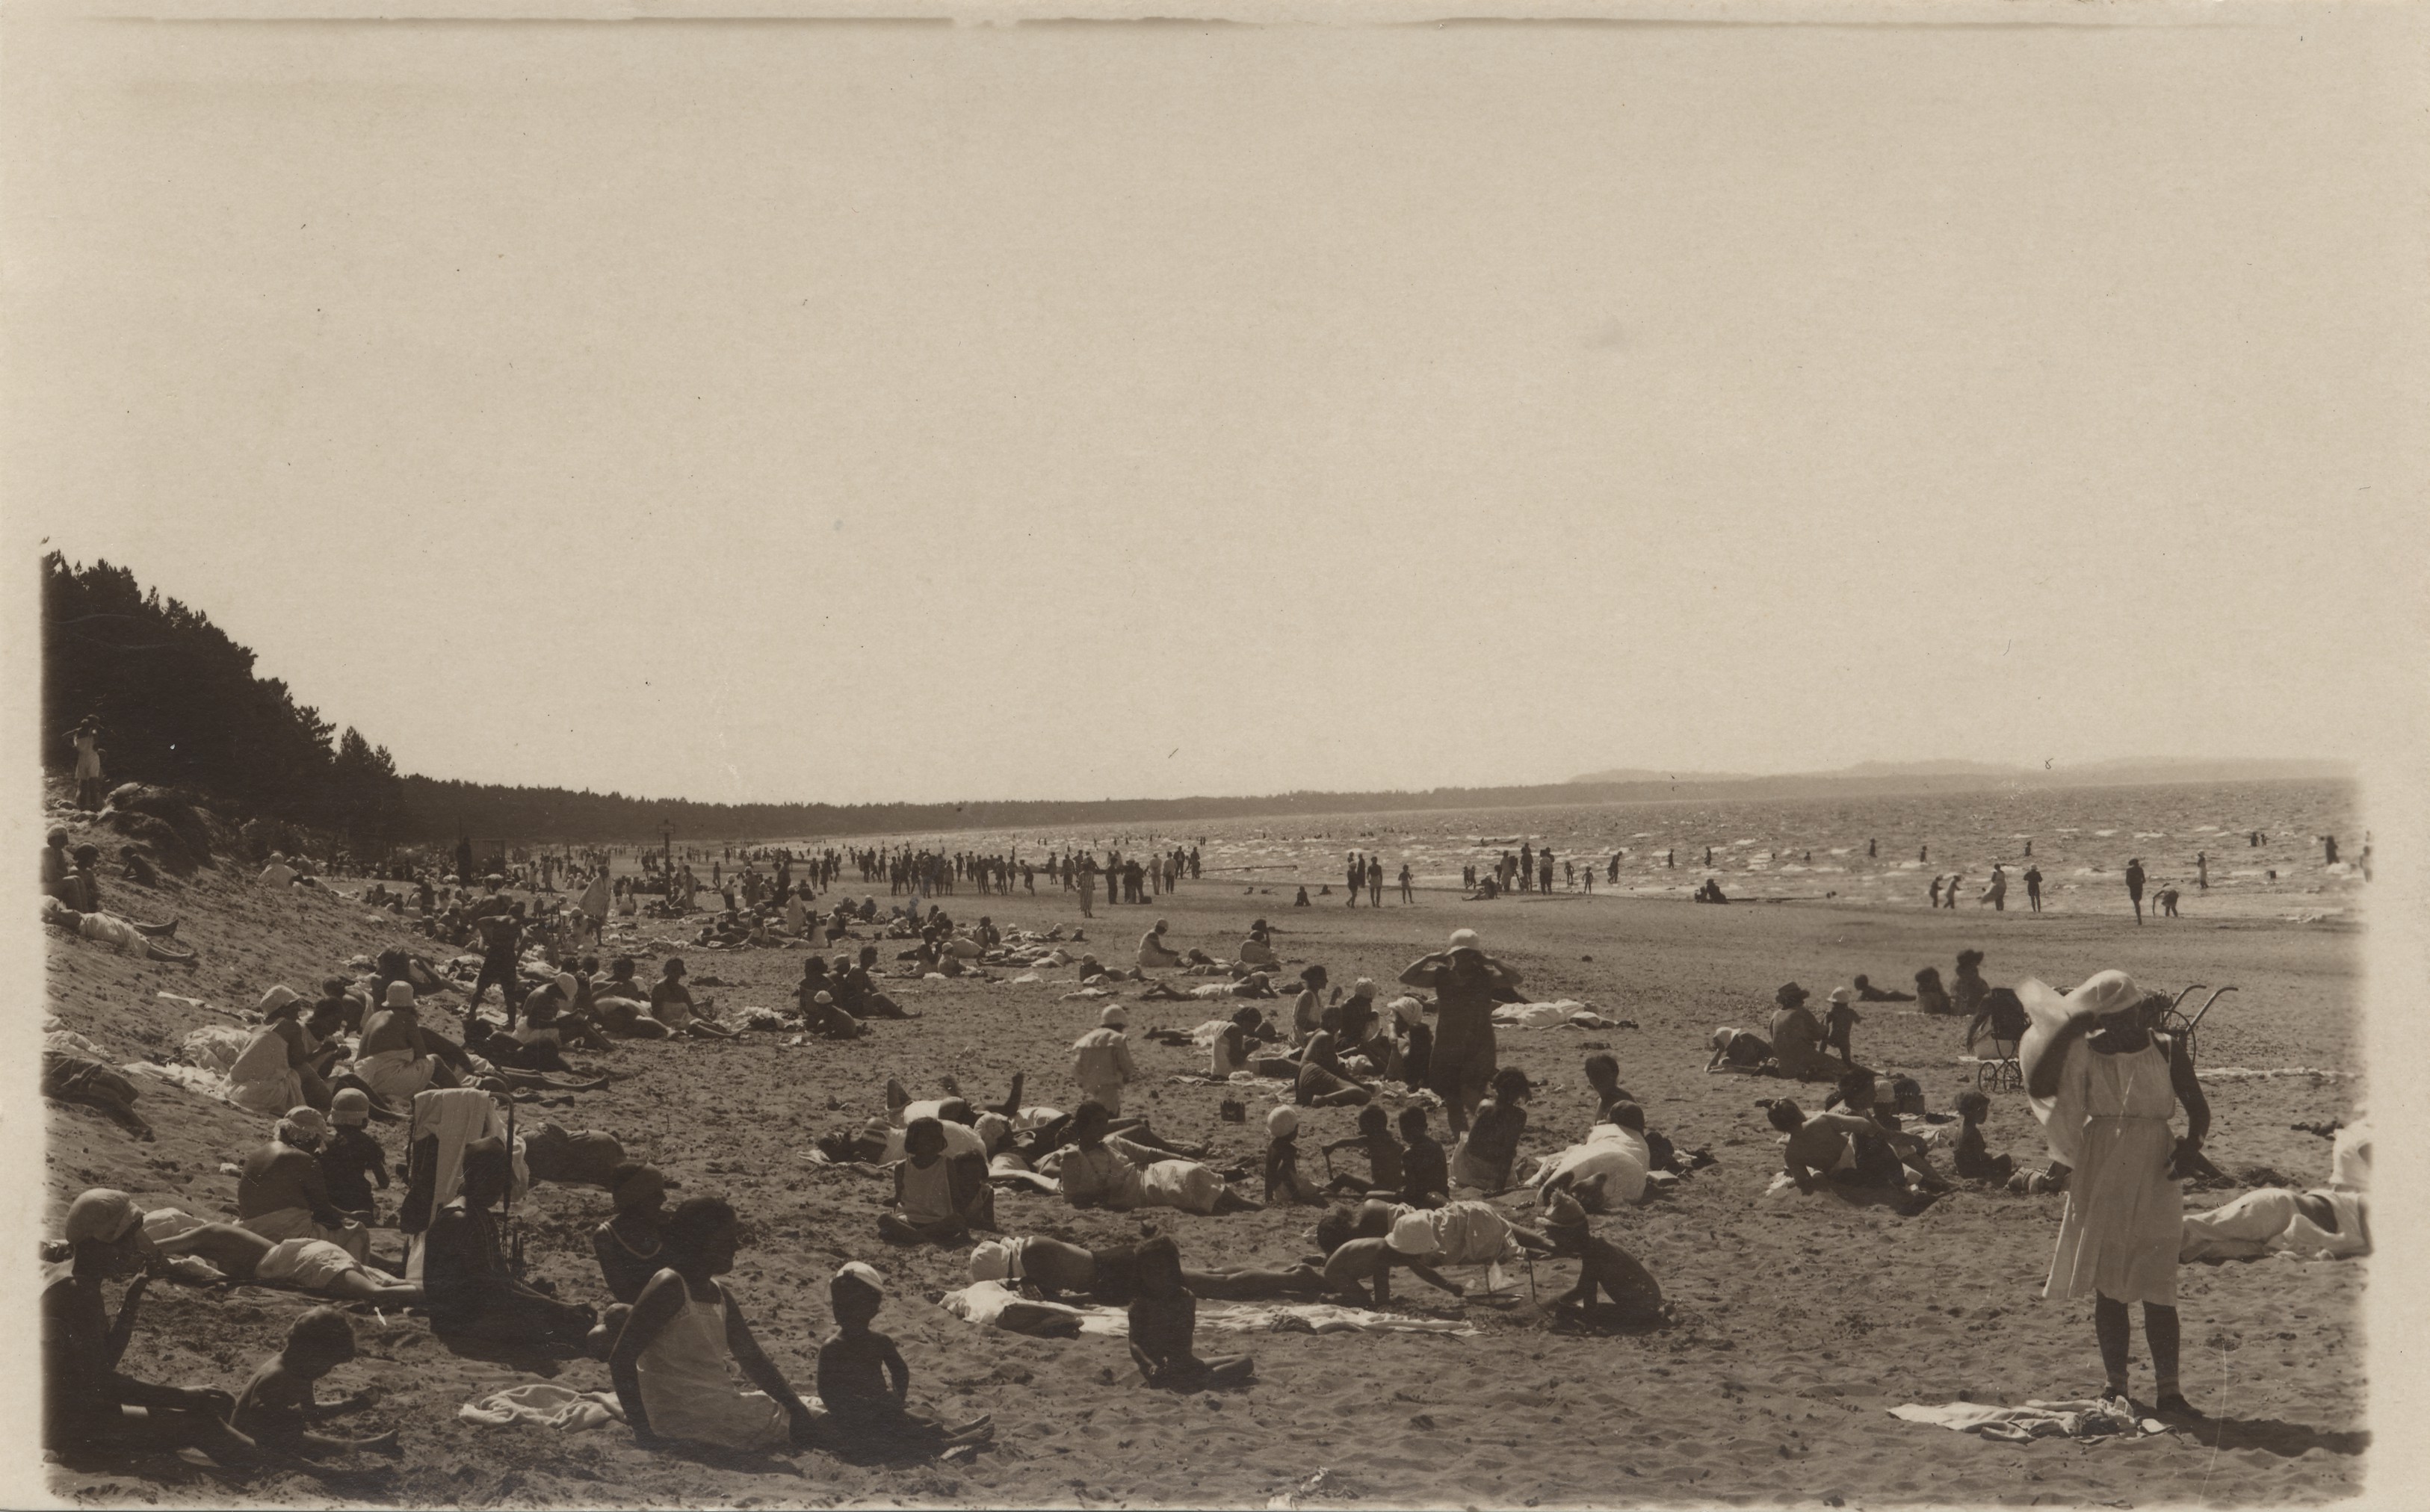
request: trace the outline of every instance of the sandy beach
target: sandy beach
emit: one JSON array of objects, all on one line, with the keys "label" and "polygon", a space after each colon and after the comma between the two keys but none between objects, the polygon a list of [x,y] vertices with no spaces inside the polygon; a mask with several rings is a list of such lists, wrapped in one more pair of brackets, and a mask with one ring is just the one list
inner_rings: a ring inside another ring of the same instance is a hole
[{"label": "sandy beach", "polygon": [[[2231,1176],[2320,1182],[2328,1146],[2289,1124],[2351,1116],[2362,1096],[2354,928],[2251,918],[2142,927],[2119,918],[1689,904],[1567,894],[1474,904],[1429,890],[1413,906],[1289,907],[1289,894],[1208,879],[1145,906],[1098,905],[1090,948],[1126,965],[1140,931],[1163,915],[1177,944],[1229,955],[1254,916],[1275,923],[1284,958],[1384,982],[1458,925],[1475,928],[1540,999],[1580,998],[1635,1028],[1503,1030],[1500,1055],[1540,1081],[1522,1159],[1572,1142],[1592,1116],[1580,1061],[1607,1047],[1656,1128],[1718,1160],[1646,1204],[1594,1221],[1659,1277],[1678,1319],[1659,1331],[1586,1335],[1550,1330],[1535,1304],[1574,1277],[1571,1261],[1541,1261],[1498,1294],[1457,1301],[1405,1283],[1403,1311],[1473,1324],[1474,1335],[1230,1335],[1258,1366],[1247,1390],[1183,1395],[1144,1389],[1116,1339],[1041,1340],[972,1327],[928,1300],[966,1282],[962,1253],[887,1246],[874,1233],[885,1183],[808,1158],[813,1137],[879,1113],[887,1077],[931,1096],[943,1073],[988,1100],[1025,1070],[1030,1102],[1073,1106],[1069,1043],[1097,1019],[1064,968],[1042,984],[910,982],[890,990],[922,1018],[879,1024],[860,1042],[628,1043],[604,1057],[613,1087],[520,1107],[518,1116],[609,1132],[681,1183],[674,1196],[724,1193],[743,1215],[747,1245],[730,1283],[773,1357],[807,1391],[816,1342],[830,1327],[824,1279],[847,1257],[876,1265],[892,1293],[877,1326],[897,1338],[913,1372],[912,1401],[951,1418],[993,1413],[998,1442],[968,1465],[852,1466],[824,1453],[750,1465],[641,1453],[620,1427],[572,1434],[462,1423],[456,1408],[497,1386],[545,1376],[582,1390],[608,1388],[607,1368],[584,1358],[547,1365],[450,1349],[412,1318],[358,1316],[364,1356],[329,1378],[338,1393],[376,1383],[372,1419],[405,1435],[398,1470],[351,1487],[363,1500],[427,1504],[1266,1504],[1276,1496],[1396,1505],[2004,1502],[2237,1504],[2335,1499],[2359,1487],[2364,1462],[2360,1295],[2370,1262],[2266,1261],[2185,1269],[2186,1389],[2217,1421],[2133,1442],[1995,1442],[1891,1418],[1898,1404],[2085,1398],[2102,1384],[2087,1304],[2039,1299],[2062,1200],[1965,1188],[1910,1219],[1827,1195],[1765,1197],[1779,1154],[1756,1100],[1802,1087],[1703,1072],[1713,1025],[1759,1025],[1778,984],[1895,983],[1972,945],[1994,983],[2122,968],[2150,987],[2237,983],[2202,1032],[2203,1065],[2322,1072],[2212,1081],[2212,1157]],[[50,1010],[122,1061],[172,1051],[194,1026],[237,1022],[156,994],[247,1006],[275,981],[306,988],[353,955],[420,939],[340,898],[274,894],[209,870],[144,902],[180,916],[199,969],[141,964],[72,939],[50,944]],[[50,1220],[83,1187],[105,1184],[209,1217],[232,1208],[234,1180],[220,1170],[261,1137],[261,1120],[141,1076],[153,1145],[80,1108],[53,1111]],[[235,1388],[308,1301],[290,1291],[156,1287],[125,1367],[142,1376]],[[1218,1217],[1076,1212],[1042,1194],[998,1192],[1003,1229],[1107,1245],[1162,1225],[1192,1264],[1285,1263],[1309,1252],[1314,1206]],[[1169,1137],[1212,1141],[1216,1165],[1256,1165],[1266,1097],[1253,1097],[1247,1125],[1219,1120],[1223,1090],[1165,1080],[1203,1067],[1202,1053],[1148,1042],[1149,1027],[1190,1028],[1211,1010],[1126,999],[1142,1084],[1130,1098]],[[1936,1112],[1971,1082],[1957,1022],[1876,1004],[1856,1032],[1858,1058],[1921,1081]],[[608,1208],[600,1191],[541,1185],[515,1215],[534,1270],[570,1298],[600,1299],[586,1237]],[[683,952],[724,1012],[779,1005],[800,971],[797,949]],[[153,1460],[142,1475],[58,1470],[61,1494],[96,1502],[225,1498],[224,1481],[183,1461]],[[1081,924],[1076,901],[1041,887],[1039,896],[944,898],[950,913],[1026,927]],[[1989,1142],[2038,1166],[2046,1156],[2021,1093],[1995,1097]],[[257,1475],[235,1495],[293,1504],[345,1494],[297,1476]],[[1303,1149],[1352,1132],[1350,1110],[1307,1110]]]}]

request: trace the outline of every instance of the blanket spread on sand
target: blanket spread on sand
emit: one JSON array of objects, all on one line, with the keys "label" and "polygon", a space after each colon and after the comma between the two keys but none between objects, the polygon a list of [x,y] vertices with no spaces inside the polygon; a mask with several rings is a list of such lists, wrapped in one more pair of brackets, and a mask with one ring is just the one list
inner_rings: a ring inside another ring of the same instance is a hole
[{"label": "blanket spread on sand", "polygon": [[520,1422],[537,1423],[566,1431],[580,1431],[597,1428],[611,1420],[621,1422],[625,1420],[622,1404],[611,1391],[577,1392],[562,1385],[541,1382],[504,1388],[459,1406],[458,1420],[479,1425],[503,1426]]},{"label": "blanket spread on sand", "polygon": [[[1322,1334],[1350,1332],[1422,1332],[1472,1338],[1478,1330],[1463,1321],[1411,1317],[1321,1303],[1201,1303],[1197,1321],[1202,1328],[1237,1332],[1293,1331]],[[1101,1304],[1077,1305],[1029,1301],[1000,1281],[982,1281],[940,1298],[940,1306],[979,1326],[1004,1327],[1005,1315],[1018,1303],[1025,1305],[1016,1317],[1027,1321],[1039,1319],[1040,1311],[1076,1322],[1078,1333],[1113,1338],[1127,1338],[1127,1309]],[[1071,1325],[1060,1322],[1057,1333]]]},{"label": "blanket spread on sand", "polygon": [[2157,1419],[2139,1419],[2105,1403],[2087,1400],[2047,1402],[2036,1400],[2016,1407],[1963,1403],[1932,1405],[1910,1404],[1889,1409],[1891,1415],[1909,1421],[1928,1423],[1986,1437],[2021,1442],[2038,1437],[2057,1437],[2083,1439],[2146,1436],[2169,1431]]}]

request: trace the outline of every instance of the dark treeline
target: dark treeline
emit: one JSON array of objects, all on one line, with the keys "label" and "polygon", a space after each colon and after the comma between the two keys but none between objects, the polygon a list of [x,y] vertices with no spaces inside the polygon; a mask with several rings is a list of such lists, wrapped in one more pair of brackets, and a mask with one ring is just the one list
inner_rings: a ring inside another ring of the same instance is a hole
[{"label": "dark treeline", "polygon": [[80,567],[54,551],[42,562],[42,754],[46,769],[73,766],[69,730],[88,714],[99,718],[105,775],[111,785],[130,780],[175,786],[237,803],[248,811],[341,834],[360,853],[374,856],[404,838],[403,787],[388,752],[348,727],[341,736],[310,706],[298,704],[283,681],[255,675],[255,653],[233,640],[200,611],[141,587],[130,572],[103,560]]},{"label": "dark treeline", "polygon": [[1675,796],[1672,784],[1573,785],[1366,792],[1296,792],[1269,796],[1084,801],[1003,801],[921,805],[711,804],[552,789],[495,786],[408,776],[404,781],[408,835],[421,839],[451,839],[460,833],[485,838],[596,842],[655,840],[671,824],[677,839],[770,839],[1055,826],[1096,827],[1260,816],[1290,816],[1373,810],[1439,809],[1588,803]]}]

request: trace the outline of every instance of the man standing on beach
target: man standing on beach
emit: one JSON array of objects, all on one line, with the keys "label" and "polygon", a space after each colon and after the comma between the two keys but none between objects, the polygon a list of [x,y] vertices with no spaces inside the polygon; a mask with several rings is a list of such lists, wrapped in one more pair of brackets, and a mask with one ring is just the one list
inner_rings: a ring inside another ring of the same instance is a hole
[{"label": "man standing on beach", "polygon": [[1402,985],[1432,990],[1436,994],[1438,1018],[1426,1083],[1441,1098],[1454,1135],[1463,1134],[1497,1068],[1497,1045],[1490,1014],[1496,1001],[1518,1001],[1519,973],[1484,954],[1478,935],[1472,929],[1454,930],[1446,950],[1423,956],[1399,975]]},{"label": "man standing on beach", "polygon": [[2040,892],[2042,878],[2038,867],[2029,867],[2022,878],[2026,888],[2030,911],[2041,912],[2041,896]]},{"label": "man standing on beach", "polygon": [[2124,879],[2134,908],[2136,920],[2139,925],[2143,922],[2141,902],[2145,882],[2145,874],[2139,858],[2131,858],[2124,872]]},{"label": "man standing on beach", "polygon": [[2207,862],[2206,852],[2198,852],[2197,857],[2198,878],[2198,890],[2207,890]]}]

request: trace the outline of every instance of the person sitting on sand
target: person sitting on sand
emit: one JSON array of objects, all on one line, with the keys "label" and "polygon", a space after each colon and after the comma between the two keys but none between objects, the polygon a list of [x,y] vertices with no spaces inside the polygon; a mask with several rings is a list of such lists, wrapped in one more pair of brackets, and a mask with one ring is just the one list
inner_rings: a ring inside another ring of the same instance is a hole
[{"label": "person sitting on sand", "polygon": [[863,1022],[841,1008],[828,990],[810,989],[801,1004],[806,1031],[831,1039],[853,1039],[866,1037],[869,1031]]},{"label": "person sitting on sand", "polygon": [[316,1156],[332,1205],[344,1213],[370,1223],[374,1208],[371,1181],[383,1191],[391,1187],[391,1172],[384,1146],[368,1130],[371,1108],[368,1093],[356,1087],[335,1091],[329,1114],[332,1131]]},{"label": "person sitting on sand", "polygon": [[[654,1273],[614,1333],[608,1359],[614,1389],[637,1445],[647,1450],[676,1442],[756,1454],[799,1453],[810,1447],[818,1425],[810,1409],[761,1350],[729,1291],[717,1279],[731,1272],[740,1242],[738,1219],[726,1202],[700,1196],[680,1204],[665,1224],[665,1266]],[[758,1390],[741,1390],[732,1376],[737,1371]]]},{"label": "person sitting on sand", "polygon": [[1406,1213],[1394,1221],[1387,1236],[1348,1238],[1330,1251],[1322,1272],[1326,1292],[1380,1309],[1390,1306],[1390,1272],[1402,1268],[1453,1297],[1465,1297],[1465,1288],[1441,1276],[1426,1261],[1440,1253],[1440,1244],[1424,1213]]},{"label": "person sitting on sand", "polygon": [[1888,1002],[1916,1002],[1914,994],[1876,988],[1870,983],[1868,976],[1860,973],[1854,977],[1853,984],[1855,994],[1857,1001],[1868,1003]]},{"label": "person sitting on sand", "polygon": [[1293,1108],[1278,1105],[1271,1110],[1266,1121],[1270,1142],[1264,1163],[1264,1201],[1270,1205],[1279,1200],[1286,1204],[1322,1203],[1323,1192],[1299,1171],[1297,1144],[1298,1118]]},{"label": "person sitting on sand", "polygon": [[1070,1131],[1073,1148],[1062,1152],[1058,1180],[1067,1202],[1074,1208],[1103,1207],[1119,1213],[1152,1206],[1170,1206],[1203,1214],[1258,1209],[1259,1205],[1234,1192],[1214,1170],[1194,1161],[1168,1157],[1128,1138],[1108,1134],[1109,1115],[1102,1105],[1085,1101],[1073,1116]]},{"label": "person sitting on sand", "polygon": [[1403,1159],[1404,1178],[1397,1201],[1406,1205],[1427,1208],[1441,1206],[1450,1201],[1448,1153],[1428,1132],[1426,1110],[1422,1105],[1406,1107],[1399,1114],[1398,1128],[1404,1149]]},{"label": "person sitting on sand", "polygon": [[1772,1057],[1779,1075],[1803,1080],[1833,1080],[1843,1070],[1821,1049],[1822,1030],[1811,1012],[1803,1005],[1809,995],[1798,983],[1786,983],[1776,993],[1777,1007],[1770,1023]]},{"label": "person sitting on sand", "polygon": [[425,1240],[424,1285],[431,1329],[435,1334],[505,1345],[580,1344],[597,1320],[591,1307],[567,1305],[514,1276],[504,1256],[492,1209],[506,1194],[511,1175],[506,1145],[492,1136],[464,1144],[458,1194],[433,1216]]},{"label": "person sitting on sand", "polygon": [[1946,1015],[1955,1011],[1937,968],[1927,966],[1919,970],[1913,977],[1917,990],[1913,997],[1918,1004],[1920,1012],[1930,1015]]},{"label": "person sitting on sand", "polygon": [[325,1305],[308,1309],[291,1323],[283,1350],[255,1370],[231,1411],[230,1425],[268,1454],[310,1465],[317,1455],[359,1450],[392,1454],[399,1451],[398,1434],[394,1431],[360,1437],[340,1437],[314,1431],[310,1425],[327,1417],[367,1406],[374,1398],[362,1392],[325,1405],[316,1402],[314,1385],[331,1370],[357,1357],[358,1346],[353,1327],[344,1313]]},{"label": "person sitting on sand", "polygon": [[1826,1180],[1848,1186],[1879,1188],[1922,1194],[1933,1189],[1918,1173],[1907,1171],[1898,1156],[1902,1153],[1929,1166],[1921,1138],[1904,1134],[1892,1135],[1870,1116],[1855,1112],[1823,1111],[1807,1116],[1793,1100],[1780,1099],[1766,1110],[1771,1126],[1788,1135],[1783,1156],[1784,1170],[1802,1190],[1811,1192]]},{"label": "person sitting on sand", "polygon": [[355,1053],[354,1073],[380,1099],[393,1107],[409,1106],[413,1097],[423,1089],[464,1086],[476,1073],[464,1050],[421,1025],[413,989],[402,980],[388,985],[381,1006],[369,1015]]},{"label": "person sitting on sand", "polygon": [[707,1038],[735,1038],[741,1031],[718,1025],[704,1016],[714,1005],[709,999],[696,1004],[683,982],[688,970],[682,957],[671,956],[663,963],[661,980],[651,989],[650,1015],[674,1032]]},{"label": "person sitting on sand", "polygon": [[320,1110],[328,1108],[333,1091],[314,1067],[323,1047],[300,1021],[304,1003],[293,990],[278,984],[266,991],[261,1002],[261,1022],[228,1071],[229,1101],[253,1112],[275,1115],[301,1103]]},{"label": "person sitting on sand", "polygon": [[955,1244],[967,1241],[972,1229],[992,1230],[995,1226],[987,1159],[983,1155],[948,1155],[944,1124],[934,1117],[921,1117],[905,1125],[905,1157],[894,1164],[894,1210],[878,1215],[877,1234],[890,1242]]},{"label": "person sitting on sand", "polygon": [[1294,1098],[1300,1106],[1350,1106],[1367,1104],[1373,1095],[1369,1088],[1351,1074],[1341,1063],[1337,1047],[1336,1031],[1319,1028],[1303,1048],[1295,1075]]},{"label": "person sitting on sand", "polygon": [[1956,958],[1956,975],[1951,993],[1950,1011],[1972,1020],[1981,1011],[1984,999],[1990,989],[1979,971],[1985,953],[1970,949],[1959,952]]},{"label": "person sitting on sand", "polygon": [[1150,930],[1141,937],[1136,959],[1137,966],[1143,970],[1165,970],[1180,965],[1183,961],[1181,955],[1170,948],[1164,937],[1169,925],[1166,920],[1158,919]]},{"label": "person sitting on sand", "polygon": [[1357,1117],[1358,1135],[1323,1145],[1320,1149],[1329,1167],[1333,1154],[1354,1150],[1364,1155],[1369,1170],[1363,1179],[1354,1172],[1336,1173],[1323,1189],[1327,1193],[1380,1194],[1397,1197],[1405,1181],[1404,1150],[1390,1135],[1389,1117],[1383,1108],[1373,1104],[1361,1107]]},{"label": "person sitting on sand", "polygon": [[620,955],[611,962],[609,979],[592,989],[592,996],[601,1028],[610,1037],[625,1038],[665,1039],[674,1032],[649,1014],[649,989],[636,978],[636,963],[630,955]]},{"label": "person sitting on sand", "polygon": [[1290,1022],[1293,1047],[1303,1046],[1323,1025],[1324,1013],[1322,995],[1329,978],[1323,965],[1311,964],[1303,968],[1299,975],[1301,987],[1294,999]]},{"label": "person sitting on sand", "polygon": [[1127,1311],[1129,1351],[1148,1386],[1184,1390],[1241,1386],[1254,1375],[1254,1360],[1242,1354],[1199,1358],[1193,1352],[1197,1301],[1186,1284],[1178,1246],[1171,1237],[1159,1235],[1138,1246],[1139,1288]]},{"label": "person sitting on sand", "polygon": [[649,1280],[667,1265],[664,1233],[666,1190],[663,1176],[654,1166],[630,1161],[619,1164],[610,1173],[611,1216],[592,1231],[591,1247],[612,1301],[627,1305],[636,1303]]},{"label": "person sitting on sand", "polygon": [[1305,886],[1301,885],[1297,889],[1292,906],[1297,907],[1312,907],[1312,902]]},{"label": "person sitting on sand", "polygon": [[275,1242],[291,1239],[318,1239],[336,1244],[359,1263],[369,1254],[369,1230],[363,1223],[351,1220],[333,1204],[315,1154],[328,1128],[322,1113],[308,1106],[298,1106],[275,1124],[271,1138],[247,1155],[241,1165],[238,1184],[238,1216],[241,1225]]},{"label": "person sitting on sand", "polygon": [[1216,1036],[1210,1046],[1209,1074],[1219,1081],[1250,1069],[1255,1047],[1258,1044],[1275,1042],[1281,1038],[1264,1020],[1262,1011],[1253,1005],[1244,1005],[1235,1010],[1230,1020]]},{"label": "person sitting on sand", "polygon": [[1978,1038],[1988,1029],[1995,1059],[2015,1059],[2031,1021],[2021,999],[2012,989],[1990,989],[1983,994],[1978,1009],[1967,1024],[1965,1046],[1970,1055],[1974,1051]]},{"label": "person sitting on sand", "polygon": [[1837,1052],[1844,1067],[1853,1066],[1852,1046],[1852,1030],[1862,1019],[1851,1004],[1855,994],[1849,987],[1834,988],[1826,999],[1824,1050]]},{"label": "person sitting on sand", "polygon": [[[120,1371],[158,1253],[143,1234],[142,1213],[124,1191],[97,1188],[81,1193],[69,1206],[64,1229],[66,1256],[45,1265],[41,1301],[41,1369],[44,1398],[42,1426],[44,1448],[63,1455],[117,1460],[122,1456],[198,1449],[221,1465],[246,1466],[257,1458],[256,1445],[224,1421],[236,1404],[225,1390],[178,1388],[140,1380]],[[133,1274],[113,1320],[106,1313],[104,1282]]]},{"label": "person sitting on sand", "polygon": [[1576,1257],[1581,1263],[1578,1282],[1546,1304],[1556,1322],[1577,1326],[1591,1320],[1598,1289],[1607,1298],[1624,1324],[1639,1324],[1662,1321],[1666,1318],[1660,1286],[1641,1263],[1618,1247],[1593,1234],[1584,1206],[1566,1190],[1551,1193],[1545,1210],[1542,1232],[1556,1255]]},{"label": "person sitting on sand", "polygon": [[2005,1187],[2015,1171],[2013,1157],[2005,1154],[1993,1157],[1989,1152],[1981,1127],[1989,1110],[1989,1099],[1979,1089],[1968,1088],[1957,1095],[1955,1105],[1962,1122],[1955,1152],[1954,1170],[1961,1179],[1992,1181]]},{"label": "person sitting on sand", "polygon": [[840,1268],[830,1284],[830,1305],[838,1329],[820,1346],[816,1383],[837,1441],[879,1457],[924,1456],[983,1443],[992,1437],[991,1420],[985,1416],[954,1427],[907,1409],[909,1371],[893,1340],[869,1327],[885,1301],[884,1284],[875,1271],[863,1262],[852,1261]]},{"label": "person sitting on sand", "polygon": [[1509,1189],[1512,1170],[1527,1121],[1524,1103],[1533,1088],[1523,1071],[1516,1067],[1502,1067],[1494,1072],[1489,1094],[1478,1105],[1463,1138],[1452,1153],[1451,1174],[1454,1184],[1490,1195]]},{"label": "person sitting on sand", "polygon": [[838,957],[830,989],[837,1005],[857,1019],[865,1020],[876,1018],[898,1020],[915,1018],[875,987],[873,972],[879,956],[875,945],[862,945],[856,961]]},{"label": "person sitting on sand", "polygon": [[1281,963],[1271,942],[1265,921],[1259,920],[1253,926],[1251,933],[1235,953],[1235,960],[1248,966],[1272,968],[1278,967]]}]

